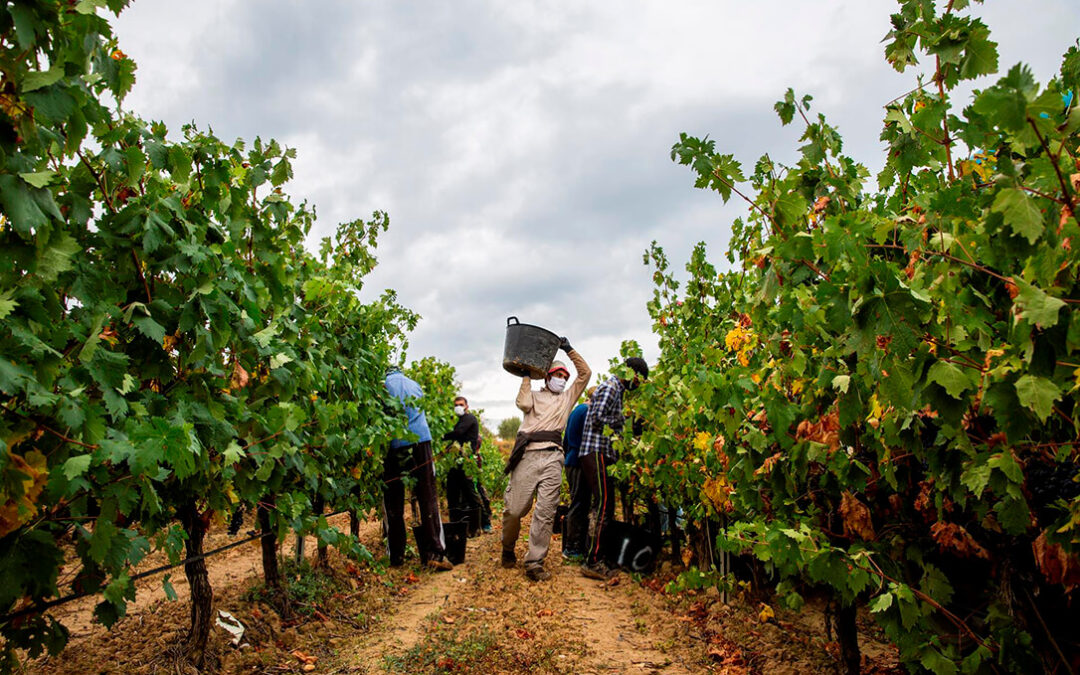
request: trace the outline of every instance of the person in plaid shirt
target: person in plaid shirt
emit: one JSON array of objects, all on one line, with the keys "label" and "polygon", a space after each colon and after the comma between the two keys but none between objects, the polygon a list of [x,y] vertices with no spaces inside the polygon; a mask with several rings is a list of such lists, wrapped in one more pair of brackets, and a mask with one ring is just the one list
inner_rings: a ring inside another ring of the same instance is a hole
[{"label": "person in plaid shirt", "polygon": [[[614,376],[597,386],[590,401],[578,454],[583,474],[588,482],[590,491],[593,496],[593,509],[591,514],[590,540],[585,564],[581,567],[583,576],[603,580],[614,576],[617,572],[608,568],[601,552],[604,530],[614,518],[614,481],[607,468],[609,464],[618,459],[612,443],[613,436],[619,434],[624,424],[623,403],[623,392],[635,389],[641,381],[648,377],[648,367],[645,361],[638,357],[630,357],[624,362],[628,373],[633,372],[633,379],[624,379]],[[610,428],[612,435],[605,433]]]}]

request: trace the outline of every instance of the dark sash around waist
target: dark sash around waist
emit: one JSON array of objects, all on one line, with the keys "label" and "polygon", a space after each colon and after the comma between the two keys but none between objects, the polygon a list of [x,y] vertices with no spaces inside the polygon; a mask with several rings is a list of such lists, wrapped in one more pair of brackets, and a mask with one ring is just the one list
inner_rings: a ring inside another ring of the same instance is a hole
[{"label": "dark sash around waist", "polygon": [[514,446],[509,457],[504,473],[508,474],[512,472],[523,456],[527,445],[533,442],[547,442],[556,445],[551,449],[561,450],[562,434],[560,431],[535,431],[533,432],[519,432],[516,437]]}]

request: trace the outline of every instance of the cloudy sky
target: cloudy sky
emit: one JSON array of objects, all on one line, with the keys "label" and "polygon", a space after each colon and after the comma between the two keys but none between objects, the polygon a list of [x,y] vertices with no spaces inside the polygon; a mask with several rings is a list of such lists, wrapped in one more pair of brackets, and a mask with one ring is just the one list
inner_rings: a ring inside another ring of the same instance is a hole
[{"label": "cloudy sky", "polygon": [[[623,339],[639,340],[651,362],[658,353],[645,308],[652,286],[641,254],[655,238],[680,268],[696,241],[706,241],[718,263],[740,206],[693,188],[693,176],[668,158],[680,131],[713,137],[719,148],[750,164],[765,151],[781,161],[793,160],[798,130],[781,127],[771,107],[789,86],[815,96],[814,106],[842,130],[848,152],[875,171],[882,165],[878,137],[883,104],[913,88],[916,73],[896,74],[883,60],[881,43],[896,5],[892,0],[718,0],[674,2],[639,0],[462,0],[437,2],[394,0],[138,0],[114,23],[122,49],[138,63],[138,83],[124,105],[144,117],[165,121],[175,133],[187,121],[210,127],[223,139],[274,138],[299,151],[288,193],[315,205],[319,220],[312,244],[342,222],[386,210],[392,226],[379,245],[380,266],[367,282],[365,296],[394,287],[403,303],[424,317],[411,339],[410,358],[432,354],[455,365],[465,393],[491,426],[516,412],[512,403],[519,381],[500,369],[506,317],[514,315],[567,336],[596,370],[603,370]],[[1030,64],[1041,82],[1053,75],[1066,48],[1080,36],[1080,4],[1074,0],[990,0],[978,8],[999,44],[1002,69],[1020,60]]]}]

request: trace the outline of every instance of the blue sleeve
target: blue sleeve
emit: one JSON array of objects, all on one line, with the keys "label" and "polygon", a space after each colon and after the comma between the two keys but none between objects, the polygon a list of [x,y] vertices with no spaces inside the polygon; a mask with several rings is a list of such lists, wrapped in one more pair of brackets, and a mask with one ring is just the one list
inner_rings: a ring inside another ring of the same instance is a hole
[{"label": "blue sleeve", "polygon": [[391,396],[398,399],[399,401],[404,402],[405,398],[404,385],[404,378],[396,374],[391,374],[386,377],[385,382],[386,389]]},{"label": "blue sleeve", "polygon": [[579,404],[572,412],[568,420],[564,437],[564,449],[568,451],[578,449],[580,446],[588,407],[583,404]]}]

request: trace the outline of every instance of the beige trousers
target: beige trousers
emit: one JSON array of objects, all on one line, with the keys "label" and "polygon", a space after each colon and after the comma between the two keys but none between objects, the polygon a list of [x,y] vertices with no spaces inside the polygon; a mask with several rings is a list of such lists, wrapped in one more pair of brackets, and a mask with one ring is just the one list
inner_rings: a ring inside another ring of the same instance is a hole
[{"label": "beige trousers", "polygon": [[525,452],[521,460],[512,472],[504,497],[502,546],[504,551],[513,551],[520,533],[521,519],[530,511],[535,496],[535,508],[529,532],[528,550],[524,562],[526,568],[542,567],[551,540],[553,523],[560,497],[564,456],[560,449],[546,450]]}]

